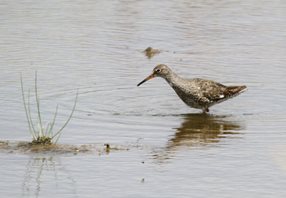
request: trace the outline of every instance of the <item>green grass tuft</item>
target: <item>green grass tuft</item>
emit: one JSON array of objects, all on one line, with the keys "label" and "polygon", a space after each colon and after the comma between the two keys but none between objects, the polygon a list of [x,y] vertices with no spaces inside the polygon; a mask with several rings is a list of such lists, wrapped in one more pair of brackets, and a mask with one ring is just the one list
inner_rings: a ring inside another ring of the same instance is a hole
[{"label": "green grass tuft", "polygon": [[36,114],[37,114],[36,118],[32,118],[30,98],[30,90],[28,91],[28,95],[26,98],[25,94],[22,76],[22,73],[21,76],[21,86],[22,98],[24,106],[25,113],[28,125],[29,131],[33,139],[31,143],[33,145],[49,145],[57,143],[61,134],[63,130],[67,125],[70,121],[72,117],[76,107],[78,96],[78,92],[77,92],[72,110],[68,118],[64,124],[57,130],[54,128],[57,116],[58,110],[58,106],[57,104],[56,109],[53,118],[50,122],[47,123],[46,128],[43,124],[42,117],[42,113],[40,107],[40,101],[38,93],[37,76],[37,72],[35,72],[35,87],[34,87],[36,107]]},{"label": "green grass tuft", "polygon": [[51,137],[44,136],[40,136],[38,137],[36,138],[38,139],[33,139],[31,143],[31,145],[51,145],[53,144],[52,139]]}]

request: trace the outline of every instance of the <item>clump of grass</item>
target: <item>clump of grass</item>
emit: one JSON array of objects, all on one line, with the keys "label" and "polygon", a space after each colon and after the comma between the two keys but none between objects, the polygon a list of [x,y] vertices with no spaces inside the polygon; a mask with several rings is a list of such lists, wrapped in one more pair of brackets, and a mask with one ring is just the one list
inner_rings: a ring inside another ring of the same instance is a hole
[{"label": "clump of grass", "polygon": [[75,110],[77,102],[78,96],[78,92],[77,92],[72,110],[68,118],[64,124],[57,130],[54,129],[55,124],[58,112],[58,105],[56,105],[56,109],[52,120],[46,124],[46,126],[43,125],[42,117],[42,113],[40,107],[40,102],[38,93],[37,78],[37,72],[35,72],[35,84],[34,91],[35,97],[36,113],[37,115],[35,119],[32,117],[31,108],[30,97],[31,99],[30,90],[28,90],[28,94],[27,98],[25,95],[22,74],[21,75],[21,84],[22,98],[24,106],[27,121],[29,129],[29,131],[33,139],[31,143],[33,145],[49,145],[57,143],[61,134],[63,130],[67,125],[71,119]]},{"label": "clump of grass", "polygon": [[51,145],[52,143],[52,137],[44,136],[38,136],[37,139],[33,139],[31,143],[29,144],[32,145]]}]

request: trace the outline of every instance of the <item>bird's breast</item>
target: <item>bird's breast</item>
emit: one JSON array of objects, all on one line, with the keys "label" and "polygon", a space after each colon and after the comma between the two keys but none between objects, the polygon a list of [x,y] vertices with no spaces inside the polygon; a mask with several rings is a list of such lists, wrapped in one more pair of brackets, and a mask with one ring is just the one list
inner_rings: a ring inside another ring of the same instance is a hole
[{"label": "bird's breast", "polygon": [[187,90],[183,88],[175,86],[172,86],[174,90],[176,93],[184,103],[193,108],[202,108],[201,105],[200,105],[198,100],[199,96],[197,96],[195,92],[192,92],[192,90]]}]

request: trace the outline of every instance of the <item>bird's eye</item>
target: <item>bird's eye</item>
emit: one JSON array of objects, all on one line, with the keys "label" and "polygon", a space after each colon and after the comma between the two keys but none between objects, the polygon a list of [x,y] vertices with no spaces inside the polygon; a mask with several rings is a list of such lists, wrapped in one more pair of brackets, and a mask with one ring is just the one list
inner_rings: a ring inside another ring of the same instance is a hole
[{"label": "bird's eye", "polygon": [[158,74],[161,70],[160,69],[156,69],[156,71]]}]

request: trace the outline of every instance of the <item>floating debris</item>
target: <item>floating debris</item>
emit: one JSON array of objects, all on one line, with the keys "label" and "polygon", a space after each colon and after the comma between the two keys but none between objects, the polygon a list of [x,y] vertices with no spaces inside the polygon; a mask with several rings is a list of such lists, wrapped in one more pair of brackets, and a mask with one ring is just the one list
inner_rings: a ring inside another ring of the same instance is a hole
[{"label": "floating debris", "polygon": [[110,146],[107,142],[107,144],[104,144],[106,153],[109,153],[110,151]]},{"label": "floating debris", "polygon": [[155,55],[160,53],[161,51],[159,49],[155,49],[151,47],[146,48],[144,51],[143,51],[148,58],[150,59]]},{"label": "floating debris", "polygon": [[103,145],[107,148],[105,149],[110,149],[110,145],[109,144],[105,144]]}]

